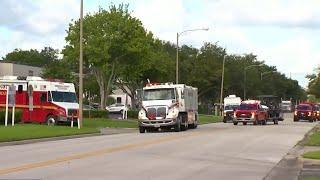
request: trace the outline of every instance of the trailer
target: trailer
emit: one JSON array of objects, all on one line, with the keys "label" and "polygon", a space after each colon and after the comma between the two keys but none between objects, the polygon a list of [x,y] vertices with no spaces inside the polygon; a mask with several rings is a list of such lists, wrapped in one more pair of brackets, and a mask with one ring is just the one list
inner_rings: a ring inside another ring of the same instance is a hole
[{"label": "trailer", "polygon": [[261,95],[256,97],[261,101],[261,105],[263,105],[266,110],[267,110],[268,114],[267,122],[273,122],[274,124],[278,124],[278,121],[283,121],[284,119],[283,112],[281,108],[281,98],[278,97],[273,95]]}]

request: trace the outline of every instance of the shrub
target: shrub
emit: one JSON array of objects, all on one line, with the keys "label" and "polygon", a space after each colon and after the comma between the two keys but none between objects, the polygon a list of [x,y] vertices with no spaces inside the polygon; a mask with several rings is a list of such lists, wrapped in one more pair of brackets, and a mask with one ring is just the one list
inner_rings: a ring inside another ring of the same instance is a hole
[{"label": "shrub", "polygon": [[127,112],[128,118],[133,119],[137,119],[138,117],[138,115],[139,111],[137,110],[128,110]]},{"label": "shrub", "polygon": [[[22,110],[16,109],[15,112],[15,123],[21,122],[22,116]],[[4,125],[5,119],[5,109],[0,109],[0,121],[1,125]],[[10,124],[12,120],[12,117],[11,108],[9,109],[8,118],[8,124]]]},{"label": "shrub", "polygon": [[[108,111],[104,110],[90,110],[90,118],[107,118],[109,113]],[[84,110],[83,113],[83,117],[88,118],[89,118],[89,110]]]}]

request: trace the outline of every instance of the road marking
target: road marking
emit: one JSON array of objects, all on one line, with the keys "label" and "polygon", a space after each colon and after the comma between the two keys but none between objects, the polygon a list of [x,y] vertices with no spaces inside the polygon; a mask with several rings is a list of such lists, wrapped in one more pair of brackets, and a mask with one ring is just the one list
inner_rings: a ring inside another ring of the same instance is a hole
[{"label": "road marking", "polygon": [[0,169],[0,175],[6,175],[4,174],[14,173],[31,169],[43,167],[52,165],[64,162],[73,160],[77,160],[86,158],[99,156],[112,153],[135,149],[135,148],[144,147],[148,146],[162,143],[181,139],[189,137],[193,137],[198,136],[202,134],[206,134],[208,133],[195,132],[194,133],[181,135],[177,135],[168,137],[161,138],[134,144],[123,145],[121,146],[110,148],[106,148],[99,150],[88,152],[72,155],[43,161],[27,164],[22,165],[14,167],[2,169]]}]

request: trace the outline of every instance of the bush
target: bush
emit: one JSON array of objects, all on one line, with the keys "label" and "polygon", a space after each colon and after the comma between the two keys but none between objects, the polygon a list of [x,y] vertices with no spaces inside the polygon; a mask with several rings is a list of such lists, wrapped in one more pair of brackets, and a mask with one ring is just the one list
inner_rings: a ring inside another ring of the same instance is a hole
[{"label": "bush", "polygon": [[127,113],[129,119],[138,119],[138,115],[139,111],[137,110],[128,110]]},{"label": "bush", "polygon": [[[16,109],[15,110],[15,123],[21,122],[22,118],[22,110]],[[1,123],[0,125],[4,125],[5,121],[5,109],[0,109],[0,123]],[[10,124],[12,120],[12,117],[11,108],[9,109],[8,118],[8,124]]]},{"label": "bush", "polygon": [[[107,118],[109,113],[108,111],[104,110],[90,110],[90,118]],[[89,118],[89,110],[84,110],[83,113],[83,117],[88,118]]]}]

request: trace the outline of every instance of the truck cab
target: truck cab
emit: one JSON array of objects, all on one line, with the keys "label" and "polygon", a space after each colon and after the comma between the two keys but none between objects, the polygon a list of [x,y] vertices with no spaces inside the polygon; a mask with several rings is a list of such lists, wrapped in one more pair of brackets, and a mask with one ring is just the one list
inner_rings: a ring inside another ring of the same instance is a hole
[{"label": "truck cab", "polygon": [[266,125],[267,113],[266,109],[261,106],[260,101],[253,100],[249,100],[247,101],[243,101],[240,105],[238,109],[234,112],[234,117],[233,124],[236,125],[240,122],[242,122],[244,126],[245,125],[248,123],[252,123],[255,125],[259,124]]},{"label": "truck cab", "polygon": [[224,105],[223,112],[223,122],[225,123],[234,121],[233,120],[234,116],[234,111],[239,108],[239,107],[241,103],[241,99],[240,97],[236,97],[236,95],[230,95],[224,98],[224,102],[223,107]]},{"label": "truck cab", "polygon": [[[296,122],[300,120],[308,120],[309,122],[313,122],[317,120],[317,108],[314,104],[310,103],[301,103],[295,108],[294,117],[294,122]],[[319,107],[318,108],[319,110]]]},{"label": "truck cab", "polygon": [[169,129],[174,128],[175,131],[185,130],[189,128],[196,128],[197,126],[198,107],[197,94],[197,89],[183,84],[159,83],[150,83],[145,86],[142,91],[141,104],[141,108],[138,115],[139,123],[139,129],[140,133],[144,133],[146,131],[158,130],[159,128],[164,129]]}]

